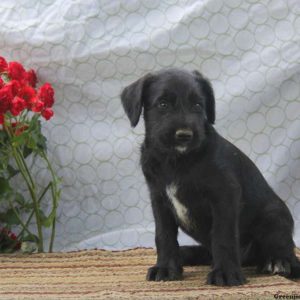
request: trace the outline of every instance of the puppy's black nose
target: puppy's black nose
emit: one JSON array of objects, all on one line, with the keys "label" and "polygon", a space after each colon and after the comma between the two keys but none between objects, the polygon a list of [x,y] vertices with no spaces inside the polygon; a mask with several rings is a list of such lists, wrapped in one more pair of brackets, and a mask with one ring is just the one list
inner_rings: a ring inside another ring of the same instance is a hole
[{"label": "puppy's black nose", "polygon": [[175,136],[176,140],[181,141],[190,141],[193,137],[193,131],[189,129],[180,129],[176,131]]}]

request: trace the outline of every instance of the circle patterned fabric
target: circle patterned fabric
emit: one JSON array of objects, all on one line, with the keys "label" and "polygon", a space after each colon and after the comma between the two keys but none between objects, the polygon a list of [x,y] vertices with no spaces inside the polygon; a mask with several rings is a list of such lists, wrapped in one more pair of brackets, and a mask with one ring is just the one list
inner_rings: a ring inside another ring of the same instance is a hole
[{"label": "circle patterned fabric", "polygon": [[[161,1],[155,0],[100,0],[55,1],[45,0],[1,0],[0,5],[0,43],[1,55],[8,59],[21,61],[27,68],[35,68],[41,81],[53,83],[56,93],[55,118],[43,125],[48,141],[48,152],[58,173],[63,179],[62,197],[58,211],[56,250],[70,250],[92,248],[120,249],[154,245],[154,225],[148,192],[139,164],[139,150],[144,134],[142,122],[132,130],[121,106],[119,96],[122,88],[148,72],[172,66],[200,71],[211,80],[216,95],[217,109],[216,129],[241,149],[255,162],[271,186],[287,204],[295,219],[295,241],[300,247],[300,2],[296,0],[165,0]],[[48,179],[42,165],[37,164],[35,170],[41,183]],[[192,243],[190,239],[180,233],[180,243]]]}]

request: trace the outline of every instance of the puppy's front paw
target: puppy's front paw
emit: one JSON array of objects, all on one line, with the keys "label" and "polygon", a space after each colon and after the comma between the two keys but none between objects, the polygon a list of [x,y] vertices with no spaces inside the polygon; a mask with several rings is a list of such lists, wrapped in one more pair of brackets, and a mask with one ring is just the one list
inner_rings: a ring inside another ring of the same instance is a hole
[{"label": "puppy's front paw", "polygon": [[220,286],[237,286],[246,283],[246,280],[241,271],[232,269],[233,270],[213,269],[208,275],[207,279],[207,283],[210,284]]},{"label": "puppy's front paw", "polygon": [[146,279],[149,281],[168,281],[181,280],[182,278],[182,272],[183,274],[182,268],[178,267],[179,268],[161,267],[156,265],[154,266],[149,268],[147,274]]}]

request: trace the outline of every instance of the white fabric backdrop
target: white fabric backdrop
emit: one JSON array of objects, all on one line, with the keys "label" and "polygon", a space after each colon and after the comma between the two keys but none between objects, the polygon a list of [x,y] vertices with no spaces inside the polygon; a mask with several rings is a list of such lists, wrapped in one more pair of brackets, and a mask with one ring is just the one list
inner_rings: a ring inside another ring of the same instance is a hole
[{"label": "white fabric backdrop", "polygon": [[[64,187],[58,213],[56,250],[70,250],[96,247],[100,248],[115,249],[154,245],[154,226],[148,193],[139,165],[139,146],[143,138],[143,125],[132,131],[120,105],[119,94],[123,87],[148,72],[166,67],[175,66],[203,72],[212,82],[216,94],[217,106],[217,130],[242,149],[258,166],[270,184],[288,205],[295,219],[295,240],[300,247],[300,0],[162,0],[100,0],[56,0],[0,0],[0,54],[8,59],[21,61],[29,68],[36,68],[41,81],[53,82],[56,92],[55,118],[43,126],[48,139],[49,153],[59,174],[63,177]],[[44,172],[38,165],[37,172],[42,182]],[[181,243],[189,240],[184,236],[180,236]]]}]

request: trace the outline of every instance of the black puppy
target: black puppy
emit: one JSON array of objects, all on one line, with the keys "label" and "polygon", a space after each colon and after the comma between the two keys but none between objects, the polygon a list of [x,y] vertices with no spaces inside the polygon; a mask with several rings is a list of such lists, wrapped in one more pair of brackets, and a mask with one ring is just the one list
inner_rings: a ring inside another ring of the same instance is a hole
[{"label": "black puppy", "polygon": [[[300,277],[300,263],[294,253],[294,243],[292,238],[293,226],[293,219],[285,203],[275,194],[253,162],[237,148],[218,134],[213,127],[215,119],[215,99],[210,83],[197,71],[191,72],[175,69],[167,69],[143,77],[124,89],[121,96],[123,106],[132,126],[137,126],[143,107],[146,133],[142,148],[141,164],[150,192],[156,227],[155,239],[158,257],[156,265],[150,268],[147,275],[147,280],[178,280],[182,278],[183,265],[212,264],[212,269],[207,280],[208,284],[223,285],[238,285],[246,283],[240,265],[257,265],[259,271],[293,277]],[[199,242],[201,246],[179,247],[177,240],[178,226],[185,232]]]}]

